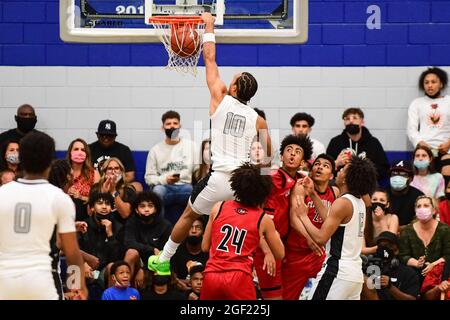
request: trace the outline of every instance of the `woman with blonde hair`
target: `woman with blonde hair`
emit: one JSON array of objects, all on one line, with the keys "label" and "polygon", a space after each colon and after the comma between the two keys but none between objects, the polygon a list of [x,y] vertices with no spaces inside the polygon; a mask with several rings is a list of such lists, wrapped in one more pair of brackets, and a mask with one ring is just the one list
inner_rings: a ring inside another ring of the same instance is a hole
[{"label": "woman with blonde hair", "polygon": [[76,220],[81,221],[87,218],[87,204],[91,188],[95,182],[97,182],[100,178],[99,174],[93,167],[91,163],[91,157],[90,150],[86,142],[82,138],[77,138],[70,143],[66,156],[67,160],[69,161],[71,169],[69,183],[67,191],[68,195],[72,198],[76,206]]},{"label": "woman with blonde hair", "polygon": [[131,203],[134,201],[136,195],[136,191],[133,185],[125,182],[125,169],[123,163],[117,158],[113,157],[104,161],[102,165],[102,174],[99,182],[94,185],[91,192],[111,193],[114,199],[114,206],[112,211],[121,222],[124,222],[130,215],[132,211]]}]

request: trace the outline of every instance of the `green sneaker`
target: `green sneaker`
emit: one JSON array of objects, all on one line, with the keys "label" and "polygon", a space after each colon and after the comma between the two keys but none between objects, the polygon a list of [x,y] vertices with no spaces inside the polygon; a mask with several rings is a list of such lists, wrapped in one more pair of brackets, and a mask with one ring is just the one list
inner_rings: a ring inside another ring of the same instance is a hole
[{"label": "green sneaker", "polygon": [[160,262],[159,259],[160,254],[158,255],[153,255],[149,257],[148,262],[148,269],[155,272],[157,275],[164,276],[169,276],[171,275],[170,266],[170,261]]}]

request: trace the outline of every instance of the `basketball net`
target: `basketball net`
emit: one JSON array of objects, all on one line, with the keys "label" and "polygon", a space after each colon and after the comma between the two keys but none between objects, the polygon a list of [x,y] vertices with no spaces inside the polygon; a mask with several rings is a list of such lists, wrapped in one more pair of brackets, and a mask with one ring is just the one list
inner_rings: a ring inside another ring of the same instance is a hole
[{"label": "basketball net", "polygon": [[[169,57],[168,61],[167,68],[171,70],[175,70],[182,73],[189,73],[196,76],[197,72],[197,66],[202,49],[202,41],[205,25],[201,17],[195,16],[155,16],[149,19],[150,21],[156,31],[159,38],[164,45]],[[193,44],[196,49],[192,54],[184,54],[183,49],[188,41],[193,43]],[[182,32],[183,37],[178,37],[179,33],[178,31],[182,28],[187,31]],[[174,45],[175,47],[178,52],[173,50]],[[176,36],[176,40],[172,38]]]}]

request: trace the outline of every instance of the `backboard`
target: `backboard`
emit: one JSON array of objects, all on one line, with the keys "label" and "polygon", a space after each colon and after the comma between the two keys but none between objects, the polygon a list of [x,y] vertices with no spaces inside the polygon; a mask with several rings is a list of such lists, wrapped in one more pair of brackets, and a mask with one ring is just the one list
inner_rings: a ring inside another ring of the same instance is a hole
[{"label": "backboard", "polygon": [[68,42],[95,43],[151,43],[160,41],[155,30],[149,23],[149,17],[157,15],[199,15],[206,10],[216,16],[216,39],[218,43],[306,43],[308,36],[308,0],[60,0],[60,35],[62,40]]}]

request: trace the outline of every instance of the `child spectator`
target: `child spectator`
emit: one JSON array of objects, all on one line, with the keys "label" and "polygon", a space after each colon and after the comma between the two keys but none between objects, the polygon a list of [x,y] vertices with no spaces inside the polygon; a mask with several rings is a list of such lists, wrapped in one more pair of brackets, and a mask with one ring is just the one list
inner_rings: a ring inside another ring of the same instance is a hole
[{"label": "child spectator", "polygon": [[130,266],[126,262],[122,260],[114,263],[111,267],[111,275],[112,279],[115,283],[115,285],[109,288],[104,291],[102,296],[102,300],[140,300],[140,296],[139,292],[135,289],[130,287],[131,275]]},{"label": "child spectator", "polygon": [[191,289],[188,291],[186,293],[187,300],[199,300],[200,298],[201,290],[203,283],[203,277],[204,265],[201,263],[197,262],[193,262],[189,269],[189,277],[190,285]]}]

